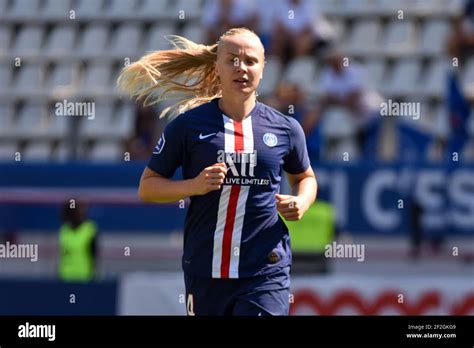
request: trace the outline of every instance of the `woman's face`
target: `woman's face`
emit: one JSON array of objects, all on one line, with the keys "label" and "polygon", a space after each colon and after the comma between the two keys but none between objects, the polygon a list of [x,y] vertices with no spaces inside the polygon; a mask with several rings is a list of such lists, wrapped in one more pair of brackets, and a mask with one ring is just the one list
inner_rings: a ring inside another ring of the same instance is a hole
[{"label": "woman's face", "polygon": [[256,36],[244,33],[225,37],[219,45],[216,64],[216,72],[220,79],[221,87],[224,95],[228,95],[239,96],[237,95],[247,96],[255,92],[262,77],[264,65],[264,50],[260,41]]}]

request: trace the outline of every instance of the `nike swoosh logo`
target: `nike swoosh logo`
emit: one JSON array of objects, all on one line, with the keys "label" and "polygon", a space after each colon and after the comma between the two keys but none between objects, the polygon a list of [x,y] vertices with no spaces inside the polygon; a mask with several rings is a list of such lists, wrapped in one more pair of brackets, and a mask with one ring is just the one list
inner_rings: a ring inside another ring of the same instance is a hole
[{"label": "nike swoosh logo", "polygon": [[202,133],[200,133],[199,138],[200,140],[205,139],[213,135],[217,134],[218,133],[213,133],[205,135],[202,135]]}]

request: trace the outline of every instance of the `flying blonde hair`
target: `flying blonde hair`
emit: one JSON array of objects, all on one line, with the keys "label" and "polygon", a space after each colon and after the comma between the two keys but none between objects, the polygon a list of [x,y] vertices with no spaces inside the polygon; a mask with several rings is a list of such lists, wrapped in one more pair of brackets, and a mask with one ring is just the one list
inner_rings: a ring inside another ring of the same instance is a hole
[{"label": "flying blonde hair", "polygon": [[261,42],[255,32],[246,28],[233,28],[224,33],[214,45],[208,45],[198,44],[181,36],[175,35],[167,36],[169,40],[176,49],[156,51],[150,53],[123,69],[117,81],[118,88],[125,92],[137,101],[141,101],[146,107],[169,99],[178,99],[176,103],[164,109],[160,114],[160,118],[168,114],[170,118],[222,96],[219,80],[215,70],[218,48],[222,40],[229,36],[241,34],[252,34]]}]

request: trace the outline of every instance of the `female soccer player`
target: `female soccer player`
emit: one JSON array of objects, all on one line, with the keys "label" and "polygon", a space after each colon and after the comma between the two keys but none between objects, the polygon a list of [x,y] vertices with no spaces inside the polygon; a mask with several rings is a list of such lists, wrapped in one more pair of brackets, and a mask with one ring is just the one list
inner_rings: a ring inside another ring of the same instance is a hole
[{"label": "female soccer player", "polygon": [[[287,315],[289,310],[291,253],[288,229],[278,213],[287,220],[299,220],[315,199],[317,188],[316,180],[308,158],[304,134],[299,124],[292,118],[284,115],[256,100],[256,90],[262,77],[264,66],[264,48],[257,35],[246,27],[227,30],[213,46],[198,45],[182,37],[174,37],[173,42],[177,49],[152,52],[123,70],[118,82],[120,87],[132,96],[149,104],[159,101],[176,92],[181,93],[182,100],[163,112],[177,116],[166,127],[143,173],[139,188],[140,199],[149,202],[171,202],[190,197],[191,203],[185,220],[182,264],[184,272],[188,315]],[[279,195],[282,168],[288,173],[295,195]],[[178,166],[182,166],[184,180],[170,180]]]}]

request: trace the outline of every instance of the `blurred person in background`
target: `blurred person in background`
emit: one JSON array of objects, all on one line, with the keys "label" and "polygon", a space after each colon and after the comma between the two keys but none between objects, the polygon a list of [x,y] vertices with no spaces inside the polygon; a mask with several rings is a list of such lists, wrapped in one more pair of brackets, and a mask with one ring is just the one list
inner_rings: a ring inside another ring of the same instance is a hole
[{"label": "blurred person in background", "polygon": [[274,6],[273,12],[274,14],[274,22],[273,33],[271,39],[271,54],[279,57],[285,65],[294,58],[312,54],[316,47],[322,43],[322,39],[315,30],[315,24],[318,19],[318,14],[314,12],[312,8],[307,0],[280,0],[273,3],[269,6]]},{"label": "blurred person in background", "polygon": [[204,4],[202,22],[206,32],[207,42],[209,44],[214,44],[219,37],[221,33],[235,27],[245,27],[253,29],[257,27],[258,17],[255,2],[251,0],[207,0]]},{"label": "blurred person in background", "polygon": [[[139,196],[146,202],[174,202],[187,197],[191,199],[184,230],[184,251],[182,261],[185,283],[188,315],[242,315],[253,316],[288,315],[291,259],[289,232],[282,218],[292,221],[301,219],[316,197],[317,185],[307,152],[304,133],[297,121],[258,101],[256,91],[263,75],[265,56],[263,46],[258,36],[248,28],[233,28],[222,35],[216,44],[210,46],[198,45],[182,37],[175,37],[176,50],[157,51],[145,56],[125,69],[117,81],[121,89],[138,99],[152,95],[157,87],[169,92],[183,92],[186,96],[169,110],[175,118],[167,125],[142,175],[139,188]],[[280,195],[281,171],[287,171],[294,195]],[[178,167],[182,167],[184,180],[171,180]],[[192,85],[173,82],[174,77],[197,81]],[[166,93],[159,98],[167,99]]]},{"label": "blurred person in background", "polygon": [[474,0],[467,0],[465,3],[463,14],[454,20],[452,28],[452,32],[447,41],[447,52],[452,57],[458,57],[462,63],[466,58],[474,53]]},{"label": "blurred person in background", "polygon": [[[313,112],[310,104],[306,99],[305,94],[302,89],[298,84],[283,81],[279,83],[274,95],[267,100],[268,105],[276,109],[284,114],[287,114],[295,118],[302,126],[307,113]],[[320,159],[320,155],[322,143],[322,137],[319,119],[318,119],[310,126],[313,128],[306,129],[303,127],[306,137],[307,148],[311,159],[316,161]]]},{"label": "blurred person in background", "polygon": [[350,59],[345,57],[342,49],[332,47],[325,55],[325,65],[321,73],[320,84],[320,88],[322,95],[319,99],[315,108],[310,112],[306,113],[305,118],[302,123],[306,133],[311,132],[324,115],[324,112],[331,107],[343,107],[348,111],[355,122],[357,128],[356,137],[357,144],[359,148],[359,152],[365,156],[375,156],[374,149],[368,147],[369,142],[373,137],[377,137],[380,127],[380,104],[382,100],[380,96],[374,91],[369,90],[364,84],[365,78],[359,64]]},{"label": "blurred person in background", "polygon": [[87,209],[84,203],[77,201],[68,201],[63,204],[61,219],[63,223],[60,228],[59,233],[59,263],[58,268],[60,280],[67,282],[87,282],[93,280],[96,274],[97,246],[97,226],[93,221],[87,218]]},{"label": "blurred person in background", "polygon": [[144,160],[148,158],[155,145],[156,134],[159,134],[161,124],[158,117],[157,117],[155,108],[150,106],[146,107],[142,104],[138,104],[136,108],[135,121],[135,128],[133,134],[126,144],[126,151],[130,153],[130,158],[133,160]]}]

